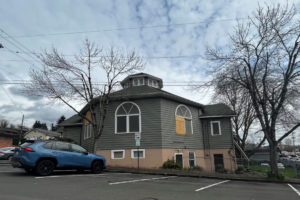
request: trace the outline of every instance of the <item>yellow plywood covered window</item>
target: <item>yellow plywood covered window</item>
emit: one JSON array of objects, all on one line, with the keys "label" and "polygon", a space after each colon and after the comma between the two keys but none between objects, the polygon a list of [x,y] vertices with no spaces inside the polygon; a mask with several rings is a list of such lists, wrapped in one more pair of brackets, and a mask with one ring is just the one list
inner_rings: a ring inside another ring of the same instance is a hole
[{"label": "yellow plywood covered window", "polygon": [[176,116],[176,134],[185,134],[185,122],[184,118],[180,116]]},{"label": "yellow plywood covered window", "polygon": [[[87,119],[92,120],[91,113],[92,112],[88,111],[85,116]],[[84,119],[84,125],[86,126],[90,124],[88,120]]]},{"label": "yellow plywood covered window", "polygon": [[192,116],[190,111],[188,107],[184,105],[179,105],[176,109],[176,134],[184,135],[188,134],[188,135],[193,133],[192,126]]}]

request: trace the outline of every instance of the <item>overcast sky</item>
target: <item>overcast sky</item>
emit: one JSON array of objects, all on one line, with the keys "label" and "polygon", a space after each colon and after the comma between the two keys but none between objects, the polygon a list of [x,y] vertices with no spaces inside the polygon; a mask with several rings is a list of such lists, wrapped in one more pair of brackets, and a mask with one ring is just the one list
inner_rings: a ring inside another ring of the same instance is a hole
[{"label": "overcast sky", "polygon": [[[207,72],[209,65],[203,58],[206,46],[219,47],[225,46],[228,41],[228,34],[232,31],[237,19],[243,20],[257,8],[259,2],[264,5],[263,1],[251,0],[238,0],[234,1],[222,0],[205,1],[181,0],[176,1],[152,0],[129,1],[121,0],[86,0],[82,1],[70,0],[28,0],[24,1],[10,0],[0,0],[0,43],[5,47],[0,49],[0,119],[7,119],[12,124],[21,124],[22,113],[25,115],[25,125],[31,127],[35,120],[39,120],[48,124],[55,123],[62,114],[69,118],[74,113],[65,106],[49,102],[45,99],[29,96],[21,92],[22,86],[21,81],[29,79],[28,73],[31,68],[41,68],[41,64],[31,55],[25,52],[30,50],[37,53],[56,46],[62,54],[71,55],[77,53],[84,39],[88,38],[104,48],[112,46],[125,50],[135,49],[141,55],[147,58],[144,72],[157,76],[163,79],[165,85],[163,89],[186,98],[205,104],[211,103],[210,95],[204,92],[200,93],[191,90],[186,85],[190,82],[202,82],[208,80],[209,76]],[[288,1],[300,9],[300,0]],[[269,0],[264,2],[277,2],[286,3],[286,1]],[[12,36],[14,40],[6,36]]]}]

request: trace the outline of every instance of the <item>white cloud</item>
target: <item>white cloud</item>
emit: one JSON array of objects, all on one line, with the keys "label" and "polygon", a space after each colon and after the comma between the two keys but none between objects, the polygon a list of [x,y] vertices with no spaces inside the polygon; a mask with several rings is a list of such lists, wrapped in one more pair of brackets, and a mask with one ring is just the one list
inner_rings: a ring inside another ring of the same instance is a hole
[{"label": "white cloud", "polygon": [[[125,50],[134,49],[145,57],[161,56],[194,55],[203,55],[207,44],[214,46],[224,46],[228,41],[227,33],[231,33],[235,21],[217,21],[223,19],[244,18],[256,9],[259,0],[228,1],[220,0],[212,1],[182,0],[172,1],[164,0],[145,1],[141,0],[131,1],[119,0],[95,1],[89,0],[83,1],[64,0],[60,1],[32,0],[24,1],[10,0],[1,5],[0,9],[1,29],[14,36],[42,34],[94,30],[107,30],[93,33],[57,35],[49,36],[16,38],[32,51],[40,52],[42,50],[56,47],[65,54],[72,54],[77,53],[79,48],[86,37],[104,47],[114,46]],[[165,90],[202,103],[209,103],[209,94],[205,98],[203,93],[196,92],[183,87],[167,86],[172,82],[186,84],[190,81],[205,81],[210,77],[206,74],[208,63],[200,58],[182,58],[178,59],[148,59],[145,71],[163,79],[165,83]],[[65,107],[46,105],[38,99],[30,99],[8,90],[8,85],[6,91],[0,88],[1,101],[0,108],[4,107],[8,109],[5,116],[8,120],[17,121],[21,112],[26,113],[28,125],[38,117],[42,117],[48,123],[53,122],[63,114],[70,115],[71,111]],[[28,79],[29,64],[25,62],[7,61],[3,60],[21,60],[19,55],[32,62],[33,58],[21,53],[15,54],[8,52],[8,48],[14,51],[21,51],[2,38],[0,42],[6,47],[0,50],[1,60],[0,58],[1,79],[5,78],[11,80]],[[150,26],[190,23],[199,22],[200,23],[164,27],[148,28]],[[6,92],[10,94],[18,106],[18,109],[6,106],[12,104]],[[122,29],[142,26],[146,28],[136,29]],[[36,61],[34,68],[42,67]],[[300,7],[299,1],[293,1]],[[49,115],[41,115],[48,111]],[[273,0],[269,0],[266,2],[274,2]],[[287,2],[277,0],[276,2]],[[122,30],[113,30],[118,28]]]}]

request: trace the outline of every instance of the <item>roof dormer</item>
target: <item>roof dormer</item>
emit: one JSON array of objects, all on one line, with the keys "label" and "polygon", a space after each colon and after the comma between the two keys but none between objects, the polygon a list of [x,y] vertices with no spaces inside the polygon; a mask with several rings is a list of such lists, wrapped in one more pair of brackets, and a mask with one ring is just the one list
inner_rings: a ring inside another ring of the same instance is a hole
[{"label": "roof dormer", "polygon": [[126,88],[138,86],[142,86],[144,85],[160,89],[163,87],[163,83],[162,79],[156,77],[145,73],[137,73],[139,74],[135,74],[127,76],[122,82],[121,80],[121,84],[123,88]]}]

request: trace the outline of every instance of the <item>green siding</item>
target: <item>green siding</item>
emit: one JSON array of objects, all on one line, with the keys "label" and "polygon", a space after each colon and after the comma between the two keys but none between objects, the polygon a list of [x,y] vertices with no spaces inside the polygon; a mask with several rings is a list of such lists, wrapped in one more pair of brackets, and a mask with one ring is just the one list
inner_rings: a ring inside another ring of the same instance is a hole
[{"label": "green siding", "polygon": [[[161,148],[161,129],[160,122],[161,124],[160,113],[160,102],[161,100],[157,98],[151,99],[137,100],[131,101],[138,105],[141,111],[141,144],[140,148]],[[97,143],[97,149],[101,150],[112,149],[129,149],[136,148],[135,143],[135,137],[134,133],[119,134],[115,134],[115,114],[116,108],[125,101],[116,101],[110,103],[105,121],[105,125],[104,130],[102,135]]]},{"label": "green siding", "polygon": [[78,144],[80,144],[80,138],[81,130],[81,126],[67,126],[63,128],[63,137],[66,138],[72,139],[72,140]]},{"label": "green siding", "polygon": [[186,105],[190,110],[192,115],[192,120],[193,134],[191,135],[180,135],[176,134],[176,126],[175,113],[177,106],[181,104],[170,100],[161,99],[161,116],[162,122],[161,126],[162,130],[162,147],[165,148],[193,148],[202,149],[203,147],[203,141],[202,136],[201,125],[200,121],[198,117],[198,108]]},{"label": "green siding", "polygon": [[[233,144],[232,132],[230,118],[212,118],[208,119],[201,119],[203,126],[204,145],[205,149],[225,149],[232,148]],[[221,131],[221,135],[212,136],[211,131],[211,127],[210,122],[212,121],[220,121]]]}]

